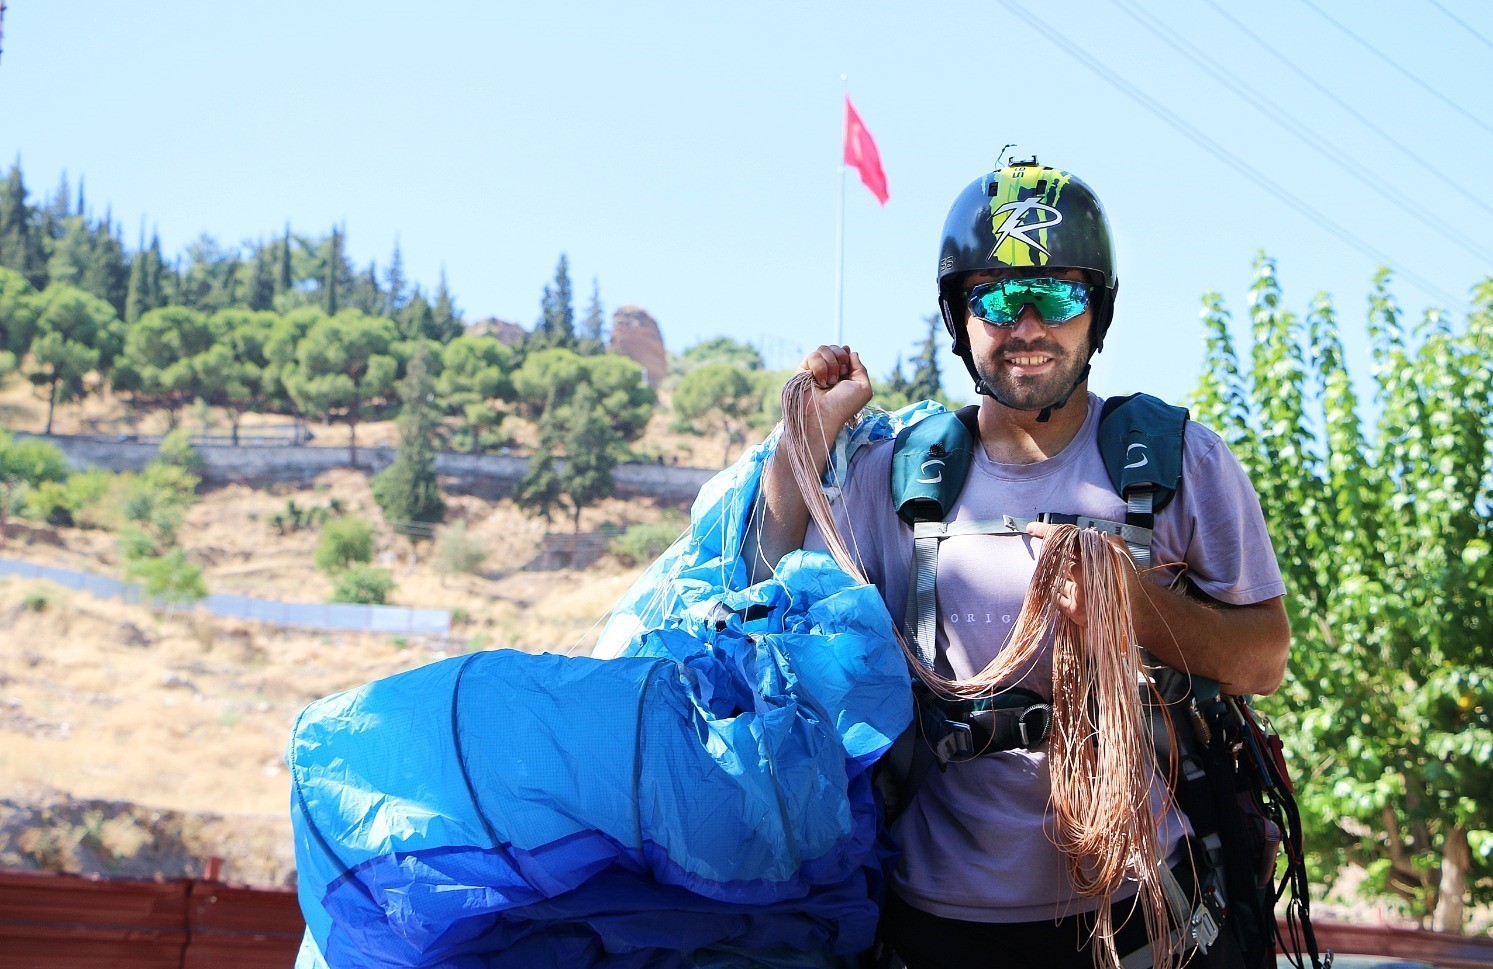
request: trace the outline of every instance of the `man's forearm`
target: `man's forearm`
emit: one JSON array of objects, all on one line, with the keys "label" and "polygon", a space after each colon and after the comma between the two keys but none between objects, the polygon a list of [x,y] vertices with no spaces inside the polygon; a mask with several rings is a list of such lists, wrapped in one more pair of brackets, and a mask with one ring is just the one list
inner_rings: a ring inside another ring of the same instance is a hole
[{"label": "man's forearm", "polygon": [[1163,663],[1188,673],[1206,676],[1219,682],[1226,693],[1267,695],[1277,689],[1283,677],[1290,644],[1289,623],[1281,597],[1243,607],[1201,600],[1165,588],[1138,577],[1131,586],[1133,623],[1139,644]]}]

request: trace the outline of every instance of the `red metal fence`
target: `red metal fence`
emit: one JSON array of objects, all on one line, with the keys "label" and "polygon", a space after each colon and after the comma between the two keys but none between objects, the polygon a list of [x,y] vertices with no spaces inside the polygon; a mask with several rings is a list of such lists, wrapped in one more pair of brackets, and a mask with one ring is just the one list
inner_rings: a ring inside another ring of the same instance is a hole
[{"label": "red metal fence", "polygon": [[288,969],[294,961],[304,926],[293,890],[238,887],[213,881],[181,879],[161,882],[100,879],[41,872],[0,871],[0,969]]},{"label": "red metal fence", "polygon": [[[176,880],[161,882],[101,879],[28,871],[0,871],[0,969],[290,969],[304,928],[294,891],[233,886],[210,880]],[[1451,969],[1493,966],[1493,939],[1389,927],[1317,922],[1318,943],[1339,953],[1413,960]]]}]

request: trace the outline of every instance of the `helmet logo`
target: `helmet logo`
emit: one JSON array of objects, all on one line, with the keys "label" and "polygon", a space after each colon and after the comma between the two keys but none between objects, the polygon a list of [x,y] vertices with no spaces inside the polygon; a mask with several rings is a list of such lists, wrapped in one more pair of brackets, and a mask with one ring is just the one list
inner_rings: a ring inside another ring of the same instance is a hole
[{"label": "helmet logo", "polygon": [[[1006,203],[993,211],[992,220],[1003,213],[1009,213],[996,229],[996,244],[988,258],[994,259],[1002,244],[1010,240],[1015,240],[1026,244],[1041,252],[1045,257],[1050,257],[1048,250],[1028,233],[1057,226],[1063,219],[1062,213],[1054,207],[1044,204],[1035,197]],[[1036,216],[1036,220],[1021,224],[1029,212]]]}]

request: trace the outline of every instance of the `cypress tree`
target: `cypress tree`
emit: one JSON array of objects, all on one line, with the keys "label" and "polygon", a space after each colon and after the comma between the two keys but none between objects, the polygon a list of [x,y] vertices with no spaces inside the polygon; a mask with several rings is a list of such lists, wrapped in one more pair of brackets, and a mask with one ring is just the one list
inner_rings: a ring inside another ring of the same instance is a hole
[{"label": "cypress tree", "polygon": [[940,353],[939,349],[940,337],[943,327],[940,316],[934,314],[926,317],[927,335],[913,361],[913,373],[908,386],[909,400],[935,400],[941,395]]},{"label": "cypress tree", "polygon": [[27,194],[18,159],[13,165],[0,191],[0,265],[14,270],[24,276],[33,287],[40,288],[45,284],[45,260],[40,236],[35,227],[36,211],[27,203]]},{"label": "cypress tree", "polygon": [[246,301],[249,308],[258,311],[272,310],[276,289],[272,247],[261,243],[254,249],[251,273]]},{"label": "cypress tree", "polygon": [[287,221],[279,248],[279,272],[276,282],[276,295],[290,290],[294,284],[294,280],[291,256],[291,238],[290,227]]},{"label": "cypress tree", "polygon": [[389,268],[386,275],[386,301],[383,315],[395,316],[404,309],[409,297],[407,291],[408,281],[405,275],[402,254],[399,240],[396,236]]},{"label": "cypress tree", "polygon": [[434,379],[432,362],[427,346],[421,342],[410,362],[405,378],[399,386],[402,405],[399,420],[399,441],[394,462],[371,480],[372,495],[393,528],[409,535],[420,535],[426,531],[417,525],[440,522],[444,514],[444,503],[433,468],[434,450],[433,440],[439,421],[434,404]]},{"label": "cypress tree", "polygon": [[329,315],[335,315],[339,308],[338,286],[341,264],[341,252],[342,240],[340,230],[334,225],[329,243],[329,254],[326,266],[325,283],[326,296],[325,301],[326,310]]},{"label": "cypress tree", "polygon": [[460,312],[454,305],[447,283],[444,267],[441,268],[436,301],[432,311],[433,317],[433,331],[429,336],[441,343],[448,343],[462,332],[462,325],[460,321]]}]

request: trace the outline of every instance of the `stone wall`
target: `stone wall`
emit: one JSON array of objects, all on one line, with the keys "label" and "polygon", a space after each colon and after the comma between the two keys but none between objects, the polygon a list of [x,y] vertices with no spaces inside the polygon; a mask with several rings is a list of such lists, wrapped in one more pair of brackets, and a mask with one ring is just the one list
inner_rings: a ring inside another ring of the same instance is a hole
[{"label": "stone wall", "polygon": [[[210,445],[196,447],[203,461],[203,478],[210,483],[242,482],[307,481],[329,470],[354,466],[373,474],[393,462],[393,447],[359,447],[356,466],[349,461],[349,448],[307,445]],[[527,469],[528,457],[498,454],[473,455],[444,452],[436,455],[435,468],[440,477],[456,482],[459,488],[492,497],[509,496]],[[643,497],[681,506],[691,503],[702,485],[715,474],[714,470],[654,464],[628,464],[619,466],[614,473],[619,497]],[[140,471],[156,455],[157,443],[98,436],[35,435],[21,432],[15,436],[49,440],[59,448],[73,465],[80,467],[98,466],[118,471]]]}]

